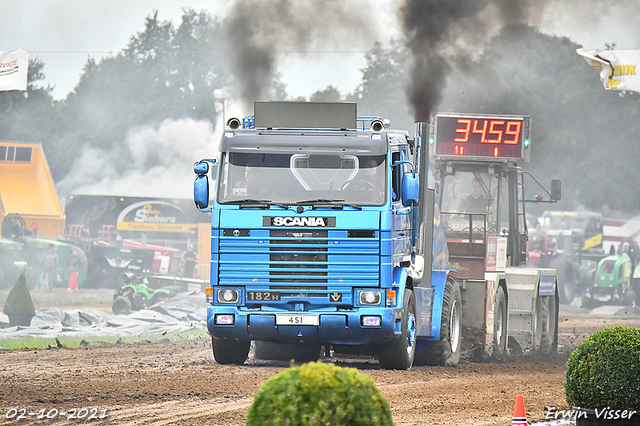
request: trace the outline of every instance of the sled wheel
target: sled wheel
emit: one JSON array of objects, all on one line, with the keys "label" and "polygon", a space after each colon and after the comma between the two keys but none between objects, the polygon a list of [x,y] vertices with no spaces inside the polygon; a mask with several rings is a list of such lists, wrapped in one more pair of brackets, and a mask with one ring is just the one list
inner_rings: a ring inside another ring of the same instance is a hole
[{"label": "sled wheel", "polygon": [[506,354],[507,340],[507,309],[506,298],[503,286],[498,286],[496,292],[495,298],[493,338],[493,351],[492,356],[496,358],[501,358]]},{"label": "sled wheel", "polygon": [[558,306],[556,296],[538,296],[536,302],[534,320],[534,334],[533,351],[542,354],[549,354],[555,351],[557,347],[558,313]]},{"label": "sled wheel", "polygon": [[400,370],[405,370],[410,369],[414,361],[416,346],[416,303],[414,293],[410,290],[405,288],[403,300],[403,316],[401,320],[401,336],[390,343],[381,345],[379,349],[379,362],[382,368]]},{"label": "sled wheel", "polygon": [[219,364],[229,364],[242,365],[247,359],[250,347],[250,341],[242,341],[221,339],[212,337],[212,346],[214,359]]}]

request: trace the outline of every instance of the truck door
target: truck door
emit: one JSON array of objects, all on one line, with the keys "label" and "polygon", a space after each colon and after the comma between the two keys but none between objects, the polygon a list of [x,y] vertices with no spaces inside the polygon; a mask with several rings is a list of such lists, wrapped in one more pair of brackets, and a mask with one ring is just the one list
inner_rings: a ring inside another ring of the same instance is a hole
[{"label": "truck door", "polygon": [[411,261],[413,231],[412,220],[411,207],[407,207],[402,204],[402,178],[405,172],[409,172],[411,167],[404,162],[408,161],[408,154],[406,145],[392,148],[391,157],[391,182],[392,190],[391,194],[392,212],[392,250],[393,254],[392,261],[395,264]]}]

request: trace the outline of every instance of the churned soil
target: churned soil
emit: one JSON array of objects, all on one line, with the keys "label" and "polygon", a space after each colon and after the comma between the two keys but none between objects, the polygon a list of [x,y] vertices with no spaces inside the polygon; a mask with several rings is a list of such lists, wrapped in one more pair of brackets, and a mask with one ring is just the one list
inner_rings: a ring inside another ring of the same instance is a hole
[{"label": "churned soil", "polygon": [[[220,366],[213,360],[210,341],[206,340],[94,347],[77,349],[20,350],[0,353],[0,424],[69,424],[68,414],[96,413],[107,418],[90,420],[75,420],[76,423],[135,425],[244,425],[247,410],[261,383],[289,366],[287,362],[249,361],[243,366]],[[395,425],[507,425],[511,420],[516,395],[523,395],[529,422],[544,420],[548,407],[566,408],[563,384],[566,360],[571,352],[585,337],[602,328],[619,324],[639,327],[640,320],[589,319],[562,317],[560,323],[559,342],[563,349],[562,354],[541,358],[523,357],[500,363],[462,363],[457,367],[414,367],[407,371],[381,370],[374,358],[353,357],[321,358],[321,361],[354,368],[372,377],[390,403]],[[27,413],[43,413],[51,415],[62,413],[53,419],[43,420]],[[15,419],[23,411],[28,418],[21,420]]]}]

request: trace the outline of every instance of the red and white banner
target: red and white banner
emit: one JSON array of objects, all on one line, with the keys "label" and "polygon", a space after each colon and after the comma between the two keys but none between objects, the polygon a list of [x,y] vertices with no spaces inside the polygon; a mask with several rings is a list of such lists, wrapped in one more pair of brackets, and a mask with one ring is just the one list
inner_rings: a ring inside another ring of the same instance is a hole
[{"label": "red and white banner", "polygon": [[595,68],[599,71],[601,80],[606,90],[624,90],[640,92],[640,57],[640,50],[593,50],[577,49],[577,53],[582,56]]},{"label": "red and white banner", "polygon": [[19,48],[16,52],[0,51],[0,91],[9,91],[14,90],[27,91],[28,60],[28,53]]}]

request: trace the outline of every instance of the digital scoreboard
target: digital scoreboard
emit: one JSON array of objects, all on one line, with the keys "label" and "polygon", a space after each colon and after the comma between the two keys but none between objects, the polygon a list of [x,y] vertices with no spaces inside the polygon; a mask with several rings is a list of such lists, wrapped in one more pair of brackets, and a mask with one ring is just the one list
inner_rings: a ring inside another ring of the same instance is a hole
[{"label": "digital scoreboard", "polygon": [[437,157],[466,157],[477,160],[500,160],[515,161],[520,160],[529,162],[530,117],[526,116],[455,114],[437,114],[434,119],[429,142],[431,154]]}]

